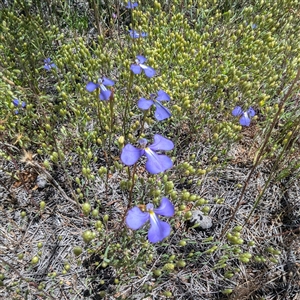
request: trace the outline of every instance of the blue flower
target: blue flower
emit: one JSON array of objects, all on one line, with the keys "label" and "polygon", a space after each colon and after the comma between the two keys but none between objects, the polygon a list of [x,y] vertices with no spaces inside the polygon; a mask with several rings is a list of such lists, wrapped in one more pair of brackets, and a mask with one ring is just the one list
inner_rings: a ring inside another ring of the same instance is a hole
[{"label": "blue flower", "polygon": [[52,68],[57,68],[57,66],[53,63],[51,63],[51,59],[50,58],[46,58],[45,60],[44,58],[44,64],[45,62],[44,69],[46,69],[48,71]]},{"label": "blue flower", "polygon": [[121,160],[125,165],[130,166],[135,164],[141,156],[145,155],[147,157],[147,161],[145,166],[148,172],[152,174],[156,174],[164,171],[172,167],[173,163],[171,159],[167,155],[158,154],[154,151],[163,150],[167,151],[173,149],[174,145],[172,141],[161,136],[162,135],[154,134],[154,143],[146,147],[147,143],[147,139],[140,139],[139,142],[142,148],[137,148],[131,145],[132,144],[127,144],[123,149],[121,155]]},{"label": "blue flower", "polygon": [[135,74],[139,74],[144,70],[146,76],[150,78],[154,76],[155,76],[156,72],[154,69],[143,64],[148,60],[143,56],[141,55],[137,55],[136,58],[136,64],[132,64],[130,67],[131,71]]},{"label": "blue flower", "polygon": [[255,112],[253,108],[251,106],[247,111],[243,111],[241,107],[239,106],[237,106],[233,109],[232,114],[234,116],[240,116],[240,120],[239,121],[242,126],[249,126],[251,121],[251,118],[255,116]]},{"label": "blue flower", "polygon": [[106,86],[113,86],[115,82],[105,77],[103,77],[98,79],[98,83],[91,82],[87,83],[86,88],[86,89],[88,92],[92,92],[96,89],[98,88],[100,89],[100,93],[99,96],[100,100],[109,100],[109,99],[111,95],[111,91],[106,88]]},{"label": "blue flower", "polygon": [[130,0],[127,5],[125,7],[129,9],[132,9],[138,6],[138,3],[136,2],[132,3]]},{"label": "blue flower", "polygon": [[163,197],[161,201],[160,205],[156,210],[151,202],[145,206],[145,213],[140,208],[136,206],[129,210],[126,219],[126,223],[129,228],[136,230],[143,226],[146,222],[150,220],[150,228],[148,232],[148,240],[152,243],[160,242],[170,234],[171,230],[171,226],[166,222],[162,221],[158,218],[158,214],[159,215],[167,217],[172,217],[175,211],[174,206],[169,200],[168,198]]},{"label": "blue flower", "polygon": [[143,110],[147,110],[148,109],[154,104],[156,108],[155,113],[155,118],[159,121],[169,118],[172,115],[169,109],[162,105],[161,101],[168,101],[170,100],[170,96],[165,92],[163,90],[159,90],[157,93],[157,97],[155,99],[156,94],[151,94],[150,96],[151,100],[148,100],[144,98],[140,98],[138,102],[138,107]]},{"label": "blue flower", "polygon": [[251,27],[252,29],[256,29],[258,27],[257,24],[252,24]]},{"label": "blue flower", "polygon": [[[13,103],[14,106],[19,107],[20,103],[21,102],[17,99],[13,99],[12,103]],[[21,103],[21,107],[24,108],[26,107],[26,104],[23,100]],[[16,109],[15,114],[17,114],[20,112],[17,110]]]},{"label": "blue flower", "polygon": [[131,38],[137,38],[144,37],[148,36],[148,34],[144,32],[139,33],[135,30],[129,30],[129,35],[130,33]]}]

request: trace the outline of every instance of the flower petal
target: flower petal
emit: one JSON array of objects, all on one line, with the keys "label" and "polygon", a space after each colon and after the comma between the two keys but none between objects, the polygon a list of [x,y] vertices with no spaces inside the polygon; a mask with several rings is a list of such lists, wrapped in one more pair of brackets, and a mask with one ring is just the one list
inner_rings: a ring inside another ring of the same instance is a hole
[{"label": "flower petal", "polygon": [[153,68],[146,66],[145,67],[147,68],[143,68],[141,64],[141,68],[142,67],[144,71],[146,76],[150,78],[154,77],[156,73],[156,72]]},{"label": "flower petal", "polygon": [[256,113],[255,114],[255,110],[251,107],[250,107],[247,112],[250,117],[254,117]]},{"label": "flower petal", "polygon": [[145,110],[149,109],[154,103],[152,100],[148,100],[144,98],[140,98],[138,102],[138,104],[137,104],[140,109]]},{"label": "flower petal", "polygon": [[132,38],[139,38],[140,35],[134,30],[129,30],[129,33]]},{"label": "flower petal", "polygon": [[167,197],[163,197],[161,201],[160,206],[156,209],[154,209],[154,211],[156,214],[168,217],[172,217],[174,215],[175,211],[174,206]]},{"label": "flower petal", "polygon": [[145,148],[145,154],[147,158],[147,161],[145,166],[148,172],[152,174],[155,174],[160,173],[165,171],[173,166],[173,162],[172,161],[168,156],[164,155],[160,155],[156,153],[149,148]]},{"label": "flower petal", "polygon": [[232,115],[235,116],[239,116],[243,114],[243,111],[241,107],[240,106],[236,106],[232,111]]},{"label": "flower petal", "polygon": [[130,144],[127,144],[123,149],[120,157],[122,162],[126,165],[130,166],[136,163],[139,158],[144,154],[144,150],[143,149],[139,149],[135,147]]},{"label": "flower petal", "polygon": [[165,92],[163,90],[159,90],[157,93],[157,97],[156,100],[163,101],[168,101],[170,100],[170,96]]},{"label": "flower petal", "polygon": [[158,134],[155,134],[154,137],[154,143],[149,146],[150,149],[155,151],[160,150],[166,150],[164,151],[172,150],[174,147],[174,145],[172,141]]},{"label": "flower petal", "polygon": [[92,92],[99,87],[99,85],[94,83],[95,82],[90,82],[86,85],[86,89],[88,92]]},{"label": "flower petal", "polygon": [[48,72],[51,68],[48,64],[45,64],[44,66],[44,70],[45,68]]},{"label": "flower petal", "polygon": [[149,219],[149,213],[147,212],[142,212],[138,207],[134,207],[128,211],[126,218],[126,223],[128,227],[134,230],[136,230],[143,226]]},{"label": "flower petal", "polygon": [[127,5],[126,4],[125,8],[132,9],[138,6],[138,3],[136,2],[132,3],[130,0]]},{"label": "flower petal", "polygon": [[50,64],[50,68],[57,68],[56,64],[52,63]]},{"label": "flower petal", "polygon": [[242,126],[248,126],[250,125],[250,121],[251,121],[249,117],[247,112],[244,112],[242,117],[241,117],[239,121]]},{"label": "flower petal", "polygon": [[150,213],[150,224],[151,224],[150,228],[148,232],[148,238],[150,242],[154,243],[162,241],[165,238],[170,235],[171,230],[171,226],[166,222],[162,221],[158,218],[154,212]]},{"label": "flower petal", "polygon": [[148,60],[143,56],[141,55],[137,55],[136,57],[139,61],[140,64],[142,64]]},{"label": "flower petal", "polygon": [[139,65],[133,64],[130,66],[131,71],[135,74],[140,74],[142,70],[142,69]]},{"label": "flower petal", "polygon": [[26,106],[26,104],[23,100],[22,105],[21,103],[22,108],[25,108]]},{"label": "flower petal", "polygon": [[112,86],[116,83],[114,81],[105,77],[102,77],[102,84],[106,86]]},{"label": "flower petal", "polygon": [[46,58],[45,60],[44,58],[44,63],[46,64],[50,64],[51,60],[50,58]]},{"label": "flower petal", "polygon": [[110,90],[106,90],[100,89],[100,93],[99,96],[100,100],[109,100],[111,93],[111,91]]},{"label": "flower petal", "polygon": [[12,101],[14,105],[14,106],[18,106],[19,104],[19,100],[17,99],[13,99]]},{"label": "flower petal", "polygon": [[169,109],[165,107],[158,101],[156,101],[156,105],[155,118],[159,121],[160,121],[164,120],[168,118],[172,115]]}]

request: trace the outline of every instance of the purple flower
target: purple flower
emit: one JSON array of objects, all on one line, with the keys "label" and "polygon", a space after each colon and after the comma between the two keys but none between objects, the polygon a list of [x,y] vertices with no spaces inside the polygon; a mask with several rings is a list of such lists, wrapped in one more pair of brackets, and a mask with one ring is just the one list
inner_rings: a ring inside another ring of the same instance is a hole
[{"label": "purple flower", "polygon": [[100,89],[100,93],[99,96],[100,100],[109,100],[109,99],[111,95],[111,91],[106,88],[106,86],[113,86],[115,82],[105,77],[103,77],[98,79],[98,83],[91,82],[87,83],[86,88],[86,89],[88,92],[92,92],[96,89],[98,88]]},{"label": "purple flower", "polygon": [[148,34],[144,32],[139,33],[135,30],[129,30],[129,35],[130,33],[131,38],[135,38],[146,37]]},{"label": "purple flower", "polygon": [[160,242],[170,234],[171,230],[171,226],[166,222],[160,220],[157,215],[169,217],[173,216],[175,211],[174,206],[167,198],[163,197],[161,201],[160,206],[155,210],[152,203],[146,204],[146,210],[144,213],[138,206],[134,207],[128,211],[126,218],[126,223],[129,228],[136,230],[143,226],[146,222],[150,220],[150,228],[148,232],[148,240],[152,243]]},{"label": "purple flower", "polygon": [[143,110],[147,110],[148,109],[154,104],[156,108],[155,113],[155,118],[159,121],[169,118],[172,115],[169,109],[162,105],[161,101],[168,101],[170,100],[170,96],[165,92],[163,90],[159,90],[157,93],[157,97],[155,99],[156,94],[151,94],[150,96],[151,100],[148,100],[144,98],[140,98],[138,102],[138,107]]},{"label": "purple flower", "polygon": [[143,64],[148,60],[143,56],[141,55],[137,55],[135,60],[136,64],[132,64],[130,67],[131,71],[135,74],[139,74],[144,70],[146,76],[150,78],[154,76],[155,76],[156,72],[154,69]]},{"label": "purple flower", "polygon": [[[13,103],[14,106],[19,107],[20,103],[21,102],[17,99],[13,99],[12,103]],[[21,107],[24,108],[26,107],[26,103],[22,101],[21,103]],[[15,114],[17,114],[20,112],[17,110],[16,109]]]},{"label": "purple flower", "polygon": [[253,108],[251,106],[247,111],[243,111],[241,107],[239,106],[237,106],[233,109],[232,114],[234,116],[240,116],[240,120],[239,121],[242,126],[249,126],[250,124],[251,118],[255,116],[255,112]]},{"label": "purple flower", "polygon": [[154,134],[154,143],[146,147],[147,143],[147,139],[140,139],[139,142],[142,148],[137,148],[131,145],[132,144],[127,144],[123,149],[121,155],[121,159],[124,164],[128,166],[134,165],[138,160],[141,156],[145,155],[147,158],[146,167],[147,171],[152,174],[156,174],[164,171],[172,167],[173,163],[171,159],[167,155],[158,154],[154,151],[163,150],[167,151],[173,149],[174,145],[172,141],[161,136],[162,135]]},{"label": "purple flower", "polygon": [[136,2],[132,3],[130,0],[127,5],[125,7],[129,9],[132,9],[138,6],[138,3]]},{"label": "purple flower", "polygon": [[45,68],[48,72],[51,68],[57,68],[57,66],[53,63],[51,63],[51,59],[49,58],[48,58],[44,59],[44,61],[45,65],[44,63],[44,70]]},{"label": "purple flower", "polygon": [[252,29],[256,29],[257,28],[257,24],[252,24],[251,27]]}]

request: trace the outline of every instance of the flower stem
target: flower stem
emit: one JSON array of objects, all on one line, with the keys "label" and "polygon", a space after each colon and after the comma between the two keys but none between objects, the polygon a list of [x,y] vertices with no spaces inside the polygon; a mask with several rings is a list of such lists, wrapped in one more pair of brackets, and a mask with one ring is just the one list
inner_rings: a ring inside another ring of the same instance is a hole
[{"label": "flower stem", "polygon": [[131,89],[132,89],[133,83],[133,74],[131,71],[130,76],[128,83],[126,95],[126,100],[124,113],[123,118],[123,133],[125,140],[126,141],[127,141],[128,133],[128,127],[129,111],[129,107],[130,101],[129,97]]}]

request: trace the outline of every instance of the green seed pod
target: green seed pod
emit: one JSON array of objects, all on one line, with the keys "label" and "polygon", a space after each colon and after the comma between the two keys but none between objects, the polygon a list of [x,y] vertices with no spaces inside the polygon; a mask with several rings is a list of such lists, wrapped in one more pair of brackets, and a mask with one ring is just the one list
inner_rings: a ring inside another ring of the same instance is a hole
[{"label": "green seed pod", "polygon": [[162,272],[160,269],[157,269],[153,271],[153,275],[156,277],[157,277],[161,276]]},{"label": "green seed pod", "polygon": [[241,231],[243,227],[241,226],[236,226],[236,228],[235,226],[233,230],[237,232],[240,232]]},{"label": "green seed pod", "polygon": [[172,297],[172,292],[168,291],[164,291],[163,295],[164,293],[164,296],[168,297]]},{"label": "green seed pod", "polygon": [[250,261],[249,258],[247,258],[243,256],[242,256],[238,258],[240,259],[239,260],[244,263],[248,263]]},{"label": "green seed pod", "polygon": [[239,245],[242,245],[244,242],[244,240],[240,238],[238,238],[236,243]]},{"label": "green seed pod", "polygon": [[19,260],[22,260],[24,258],[24,254],[23,253],[19,253],[17,257],[18,257]]},{"label": "green seed pod", "polygon": [[182,240],[177,244],[182,247],[186,246],[186,244],[187,244],[185,240]]},{"label": "green seed pod", "polygon": [[189,201],[194,201],[198,198],[197,197],[196,195],[192,195],[189,197]]},{"label": "green seed pod", "polygon": [[231,289],[225,289],[221,292],[226,295],[233,293],[232,292],[234,291]]},{"label": "green seed pod", "polygon": [[184,268],[186,266],[186,262],[183,260],[179,260],[176,264],[177,267],[180,268]]},{"label": "green seed pod", "polygon": [[229,279],[233,277],[234,275],[235,274],[229,271],[226,271],[224,275],[225,278]]},{"label": "green seed pod", "polygon": [[94,209],[92,212],[92,216],[95,218],[97,218],[99,215],[99,210],[98,209]]},{"label": "green seed pod", "polygon": [[183,204],[179,206],[179,211],[183,211],[186,210],[186,205]]},{"label": "green seed pod", "polygon": [[103,227],[103,225],[101,221],[99,220],[95,222],[95,227],[98,231],[102,229]]},{"label": "green seed pod", "polygon": [[201,206],[205,204],[206,204],[206,200],[202,198],[198,200],[197,201],[195,204],[197,206]]},{"label": "green seed pod", "polygon": [[201,209],[201,210],[204,214],[208,214],[210,211],[210,207],[208,206],[206,206]]},{"label": "green seed pod", "polygon": [[20,215],[21,215],[22,218],[25,218],[26,216],[26,212],[24,211],[22,211]]},{"label": "green seed pod", "polygon": [[46,205],[45,201],[41,201],[40,204],[40,210],[44,210]]},{"label": "green seed pod", "polygon": [[280,255],[281,253],[281,251],[279,250],[274,250],[273,253],[275,255]]},{"label": "green seed pod", "polygon": [[91,211],[91,207],[90,203],[86,202],[87,203],[82,204],[82,210],[84,215],[87,216],[88,216]]},{"label": "green seed pod", "polygon": [[94,237],[92,231],[88,230],[87,230],[82,233],[82,237],[85,243],[89,243]]},{"label": "green seed pod", "polygon": [[75,246],[73,249],[73,254],[74,252],[75,256],[79,256],[82,252],[82,248],[79,246]]},{"label": "green seed pod", "polygon": [[43,247],[43,243],[42,242],[38,242],[37,247],[39,249],[41,249]]},{"label": "green seed pod", "polygon": [[172,263],[166,263],[164,266],[164,270],[169,271],[173,271],[175,267],[176,266]]},{"label": "green seed pod", "polygon": [[209,253],[212,253],[218,249],[218,246],[214,246],[212,247],[205,252]]},{"label": "green seed pod", "polygon": [[192,215],[192,212],[190,211],[186,212],[184,215],[184,219],[187,220],[191,219]]},{"label": "green seed pod", "polygon": [[103,220],[104,222],[108,222],[109,218],[110,217],[106,214],[105,216],[104,214]]},{"label": "green seed pod", "polygon": [[252,247],[253,246],[255,245],[255,242],[253,241],[249,241],[248,246]]},{"label": "green seed pod", "polygon": [[260,256],[255,256],[254,258],[255,262],[260,263],[262,262],[262,260]]},{"label": "green seed pod", "polygon": [[173,262],[175,258],[175,255],[171,255],[168,260],[169,262]]},{"label": "green seed pod", "polygon": [[31,261],[32,264],[37,264],[39,261],[39,257],[38,256],[34,256]]}]

